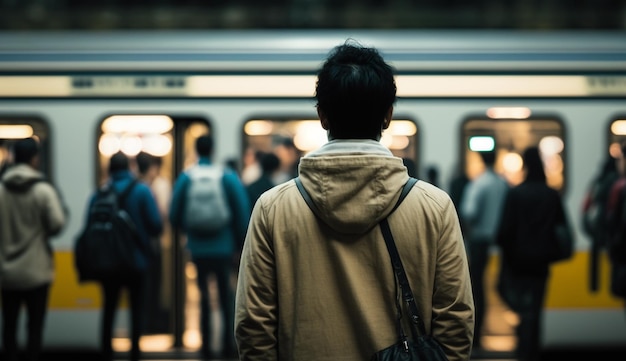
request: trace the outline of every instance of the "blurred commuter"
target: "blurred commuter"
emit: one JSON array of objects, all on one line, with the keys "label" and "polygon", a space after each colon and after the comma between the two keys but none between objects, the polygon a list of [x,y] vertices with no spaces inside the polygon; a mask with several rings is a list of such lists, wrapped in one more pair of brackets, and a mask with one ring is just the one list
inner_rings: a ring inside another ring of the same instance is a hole
[{"label": "blurred commuter", "polygon": [[195,148],[199,158],[198,163],[181,174],[175,183],[169,216],[170,222],[173,227],[180,229],[187,234],[187,246],[197,271],[197,284],[200,294],[200,324],[202,343],[201,354],[206,359],[212,359],[217,357],[211,348],[212,330],[209,285],[209,275],[214,274],[217,282],[219,297],[220,310],[224,326],[221,335],[221,351],[223,357],[236,357],[236,350],[233,337],[234,301],[231,277],[233,270],[233,259],[239,257],[237,251],[244,238],[250,215],[250,207],[247,192],[238,175],[231,169],[223,168],[220,178],[227,202],[226,206],[230,215],[228,223],[210,235],[197,235],[189,230],[189,219],[185,210],[188,202],[188,191],[195,180],[192,173],[199,167],[204,167],[212,169],[212,158],[214,147],[213,139],[209,136],[202,136],[196,139]]},{"label": "blurred commuter", "polygon": [[[101,330],[101,343],[102,359],[108,361],[113,359],[112,341],[115,317],[119,303],[122,290],[126,289],[130,303],[130,338],[131,342],[130,361],[140,360],[140,347],[139,342],[143,331],[144,321],[145,295],[146,279],[152,255],[148,253],[138,253],[136,260],[143,271],[121,277],[111,277],[101,281],[104,302],[103,307]],[[156,201],[150,188],[144,182],[137,182],[131,190],[122,207],[126,210],[133,221],[146,248],[150,245],[151,240],[159,236],[163,230],[163,222]],[[130,169],[128,156],[119,152],[110,157],[108,169],[109,181],[119,195],[127,188],[135,178]],[[96,198],[97,191],[90,197],[88,209],[90,209]],[[87,222],[89,214],[86,218]]]},{"label": "blurred commuter", "polygon": [[47,311],[50,286],[54,280],[54,269],[52,247],[49,239],[58,234],[66,223],[67,218],[61,198],[55,188],[45,180],[44,176],[38,169],[39,165],[40,147],[36,139],[28,138],[16,141],[13,148],[15,163],[7,169],[0,180],[0,276],[2,312],[2,338],[5,360],[14,361],[18,360],[18,347],[17,338],[18,318],[22,306],[26,306],[27,318],[27,360],[31,361],[38,360],[42,348],[43,329]]},{"label": "blurred commuter", "polygon": [[504,200],[509,187],[505,179],[494,171],[496,156],[495,150],[479,152],[485,167],[483,173],[468,183],[461,202],[460,213],[461,219],[464,223],[463,228],[469,256],[469,263],[476,314],[475,325],[474,348],[480,348],[483,328],[487,306],[485,284],[485,270],[489,261],[490,250],[495,243],[497,230]]},{"label": "blurred commuter", "polygon": [[[162,273],[163,265],[164,249],[162,243],[163,239],[162,235],[151,237],[152,258],[146,276],[146,295],[145,299],[146,303],[145,309],[146,315],[144,333],[150,333],[167,332],[167,314],[161,298],[163,277]],[[169,204],[171,197],[171,183],[161,175],[162,163],[162,158],[145,152],[140,152],[136,157],[138,176],[140,180],[149,186],[155,198],[161,217],[163,221],[164,233],[166,233],[168,212]]]},{"label": "blurred commuter", "polygon": [[241,171],[241,180],[244,185],[248,185],[256,180],[260,177],[262,172],[260,163],[260,159],[264,152],[253,148],[249,146],[245,151],[243,161],[243,167]]},{"label": "blurred commuter", "polygon": [[614,296],[626,299],[626,142],[621,145],[621,151],[616,164],[618,177],[611,187],[607,203],[606,215],[607,219],[607,249],[609,258],[611,263],[610,284],[610,288],[611,292]]},{"label": "blurred commuter", "polygon": [[526,173],[524,182],[508,191],[498,233],[497,242],[501,249],[502,262],[501,271],[507,272],[506,287],[511,291],[510,306],[518,314],[520,322],[516,327],[517,345],[515,350],[518,361],[535,361],[541,359],[541,335],[543,312],[550,265],[555,261],[554,251],[558,236],[557,226],[562,225],[568,236],[572,234],[571,226],[564,210],[561,197],[557,190],[550,188],[547,183],[542,161],[538,148],[530,147],[522,154]]},{"label": "blurred commuter", "polygon": [[464,230],[465,222],[461,218],[460,207],[461,201],[463,197],[467,185],[470,181],[462,167],[458,166],[454,175],[450,182],[449,189],[449,194],[454,204],[458,214],[463,234],[465,234],[465,228]]},{"label": "blurred commuter", "polygon": [[410,158],[404,157],[402,160],[404,165],[407,169],[408,175],[411,177],[418,178],[418,174],[416,165],[414,160]]},{"label": "blurred commuter", "polygon": [[428,167],[426,172],[427,176],[427,181],[433,185],[439,187],[439,171],[437,167],[433,165],[432,165]]},{"label": "blurred commuter", "polygon": [[590,265],[590,291],[596,291],[599,289],[598,280],[598,269],[599,265],[598,260],[600,251],[606,247],[607,241],[608,218],[606,213],[609,194],[612,186],[618,178],[617,165],[618,161],[608,153],[606,159],[602,165],[600,172],[592,181],[583,201],[581,212],[582,217],[583,231],[591,239]]},{"label": "blurred commuter", "polygon": [[262,193],[272,188],[275,184],[273,180],[274,173],[277,172],[280,166],[280,160],[272,151],[264,154],[260,157],[260,163],[262,171],[261,177],[260,177],[246,187],[250,200],[250,205],[253,206]]},{"label": "blurred commuter", "polygon": [[[299,179],[320,212],[312,213],[293,180],[283,183],[262,194],[255,204],[242,255],[237,291],[235,332],[241,360],[368,360],[377,352],[398,342],[396,302],[400,302],[389,254],[378,223],[387,216],[427,332],[441,343],[450,361],[469,360],[473,331],[473,306],[468,266],[455,208],[446,193],[426,182],[417,182],[395,213],[391,213],[409,176],[403,162],[380,143],[381,133],[390,125],[396,94],[393,70],[374,48],[366,48],[347,42],[334,49],[318,74],[316,90],[317,108],[321,126],[328,131],[329,143],[299,160]],[[401,319],[405,331],[409,332],[407,316]]]},{"label": "blurred commuter", "polygon": [[169,203],[171,199],[171,189],[172,187],[169,181],[161,175],[163,160],[161,157],[144,152],[140,152],[136,157],[139,178],[149,186],[153,193],[161,214],[166,220],[169,208]]},{"label": "blurred commuter", "polygon": [[298,165],[301,154],[300,150],[295,145],[292,139],[290,138],[281,137],[273,150],[274,154],[280,159],[280,167],[273,177],[273,181],[275,184],[279,184],[294,178],[298,175]]}]

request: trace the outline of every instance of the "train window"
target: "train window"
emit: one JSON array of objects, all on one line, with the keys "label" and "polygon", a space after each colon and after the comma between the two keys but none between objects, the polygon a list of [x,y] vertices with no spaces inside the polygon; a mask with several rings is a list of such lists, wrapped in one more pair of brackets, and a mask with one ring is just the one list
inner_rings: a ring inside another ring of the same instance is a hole
[{"label": "train window", "polygon": [[621,149],[621,145],[626,139],[626,115],[622,115],[617,117],[610,123],[609,130],[609,148],[608,150],[610,155],[614,158],[620,157]]},{"label": "train window", "polygon": [[46,122],[39,118],[8,116],[0,116],[0,173],[12,162],[11,147],[16,140],[31,137],[33,137],[39,141],[43,151],[40,156],[39,170],[49,178],[52,178],[50,146],[49,145],[49,128]]},{"label": "train window", "polygon": [[[244,183],[248,183],[255,175],[250,175],[246,168],[254,163],[254,155],[256,151],[266,152],[275,151],[280,143],[286,140],[294,144],[299,157],[320,147],[327,142],[327,133],[321,126],[319,120],[312,117],[255,117],[245,123],[243,131],[244,141],[244,153],[242,175]],[[391,121],[390,127],[383,132],[381,143],[391,150],[394,155],[405,159],[407,165],[418,169],[417,152],[417,143],[418,127],[414,121],[404,118],[396,118]]]},{"label": "train window", "polygon": [[530,116],[530,111],[526,108],[493,108],[488,111],[486,116],[470,116],[463,124],[461,141],[463,142],[461,158],[464,164],[465,172],[469,179],[473,179],[485,169],[478,152],[492,149],[496,149],[496,159],[495,170],[506,178],[511,185],[516,185],[522,182],[524,178],[522,155],[525,149],[529,147],[538,147],[542,153],[548,185],[563,192],[565,184],[564,176],[565,172],[565,150],[564,129],[561,121],[554,117]]}]

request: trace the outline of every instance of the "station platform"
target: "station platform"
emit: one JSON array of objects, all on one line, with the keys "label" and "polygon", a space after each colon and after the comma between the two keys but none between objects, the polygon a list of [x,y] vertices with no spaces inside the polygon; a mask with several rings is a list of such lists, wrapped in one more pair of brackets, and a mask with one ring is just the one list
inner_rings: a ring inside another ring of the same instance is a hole
[{"label": "station platform", "polygon": [[[589,359],[606,360],[626,360],[626,344],[623,348],[583,349],[574,348],[545,350],[542,354],[541,360],[536,361],[549,360]],[[89,360],[98,361],[98,355],[91,350],[87,350],[83,351],[79,350],[45,350],[41,356],[40,361],[82,361]],[[204,361],[198,352],[194,351],[178,351],[174,350],[163,352],[144,352],[142,355],[142,361],[172,361],[176,360],[197,361]],[[477,350],[471,357],[470,361],[518,361],[512,352],[506,352],[482,350]],[[116,353],[113,360],[118,361],[128,360],[127,353]],[[215,361],[237,361],[237,359],[211,359]],[[2,353],[0,353],[0,359],[2,359]]]}]

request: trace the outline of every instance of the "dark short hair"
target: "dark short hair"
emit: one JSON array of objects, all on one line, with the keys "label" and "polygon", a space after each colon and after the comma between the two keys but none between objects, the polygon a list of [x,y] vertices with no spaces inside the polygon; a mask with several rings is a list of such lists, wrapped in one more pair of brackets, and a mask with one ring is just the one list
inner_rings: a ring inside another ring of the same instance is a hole
[{"label": "dark short hair", "polygon": [[495,148],[494,150],[484,151],[480,151],[479,153],[485,165],[490,167],[494,165],[495,163],[496,157],[496,153]]},{"label": "dark short hair", "polygon": [[15,163],[30,163],[33,158],[38,155],[40,151],[40,147],[38,141],[31,137],[29,138],[21,139],[16,142],[13,147],[13,154]]},{"label": "dark short hair", "polygon": [[272,152],[268,152],[270,153],[265,153],[261,156],[260,161],[260,165],[263,173],[270,173],[276,170],[280,167],[280,160],[277,155]]},{"label": "dark short hair", "polygon": [[381,135],[383,122],[388,111],[396,101],[396,86],[394,76],[394,69],[384,61],[377,49],[364,47],[349,38],[345,43],[332,49],[326,61],[318,72],[315,93],[318,108],[324,113],[328,121],[330,136],[339,139],[376,139]]},{"label": "dark short hair", "polygon": [[127,170],[129,169],[129,160],[127,156],[123,153],[121,152],[117,152],[111,156],[109,163],[109,174],[111,174],[118,171]]},{"label": "dark short hair", "polygon": [[195,148],[198,155],[206,157],[210,156],[212,154],[214,145],[212,137],[211,137],[207,135],[204,135],[197,138],[195,144]]},{"label": "dark short hair", "polygon": [[138,170],[140,174],[145,174],[148,170],[153,162],[152,158],[154,157],[150,154],[142,151],[143,152],[138,153],[135,158],[137,165]]}]

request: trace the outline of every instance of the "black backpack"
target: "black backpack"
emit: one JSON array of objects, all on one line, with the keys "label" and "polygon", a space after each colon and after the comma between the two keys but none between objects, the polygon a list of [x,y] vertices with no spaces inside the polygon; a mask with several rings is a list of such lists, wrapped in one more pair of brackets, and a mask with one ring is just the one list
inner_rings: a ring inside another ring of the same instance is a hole
[{"label": "black backpack", "polygon": [[133,221],[123,207],[126,198],[137,182],[135,178],[119,196],[110,183],[99,189],[89,211],[88,222],[76,241],[74,251],[75,263],[80,281],[99,281],[120,276],[125,278],[130,274],[139,272],[140,268],[135,257],[137,251],[146,252]]}]

